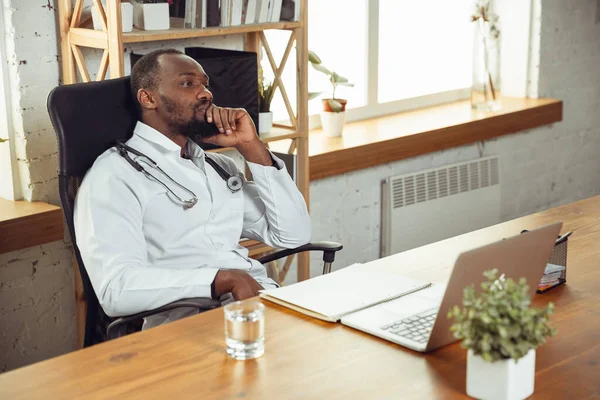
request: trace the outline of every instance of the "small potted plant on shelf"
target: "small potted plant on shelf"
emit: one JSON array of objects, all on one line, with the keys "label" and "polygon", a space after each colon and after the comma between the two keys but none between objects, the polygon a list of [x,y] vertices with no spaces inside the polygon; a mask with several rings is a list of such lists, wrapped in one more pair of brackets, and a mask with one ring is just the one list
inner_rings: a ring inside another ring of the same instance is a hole
[{"label": "small potted plant on shelf", "polygon": [[169,4],[167,0],[134,0],[134,23],[135,27],[141,30],[166,30],[170,29],[170,25]]},{"label": "small potted plant on shelf", "polygon": [[547,337],[555,336],[556,330],[548,325],[549,316],[553,311],[553,304],[549,303],[544,309],[530,308],[530,299],[528,295],[528,286],[524,277],[517,282],[503,276],[497,277],[498,271],[494,269],[483,274],[488,279],[481,284],[481,292],[478,296],[473,285],[464,289],[462,310],[456,304],[447,316],[455,320],[451,328],[455,337],[462,340],[461,347],[468,349],[467,362],[467,395],[484,399],[522,399],[532,395],[534,388],[536,348],[545,343]]},{"label": "small potted plant on shelf", "polygon": [[259,123],[258,132],[261,134],[267,134],[271,131],[273,122],[273,112],[269,109],[274,95],[275,87],[274,82],[268,82],[264,77],[262,68],[259,68],[258,88],[259,102]]},{"label": "small potted plant on shelf", "polygon": [[[354,87],[354,84],[349,82],[347,78],[341,76],[333,70],[324,67],[320,58],[313,51],[309,51],[309,63],[318,71],[326,75],[332,86],[332,93],[331,97],[322,99],[323,109],[321,113],[321,120],[323,129],[327,136],[336,137],[342,134],[345,118],[347,100],[335,97],[336,90],[338,86]],[[323,92],[311,92],[309,95],[309,100],[319,96]]]}]

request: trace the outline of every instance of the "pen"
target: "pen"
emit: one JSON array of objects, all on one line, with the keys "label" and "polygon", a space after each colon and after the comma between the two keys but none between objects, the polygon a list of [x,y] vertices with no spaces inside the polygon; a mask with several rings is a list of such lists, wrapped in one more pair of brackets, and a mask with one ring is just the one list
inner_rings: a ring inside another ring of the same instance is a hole
[{"label": "pen", "polygon": [[573,232],[571,231],[569,232],[568,232],[558,238],[555,244],[556,245],[560,244],[566,240]]}]

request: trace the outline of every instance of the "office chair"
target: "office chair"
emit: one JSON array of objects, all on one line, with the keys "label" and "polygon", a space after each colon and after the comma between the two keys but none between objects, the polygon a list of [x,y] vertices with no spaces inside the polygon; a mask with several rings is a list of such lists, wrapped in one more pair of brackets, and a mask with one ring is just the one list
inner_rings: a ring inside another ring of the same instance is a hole
[{"label": "office chair", "polygon": [[[83,178],[98,156],[114,145],[117,140],[127,141],[132,135],[137,119],[137,110],[131,95],[129,76],[98,82],[73,84],[58,86],[52,90],[48,97],[47,106],[51,121],[57,135],[59,148],[59,189],[63,211],[72,240],[74,251],[83,283],[84,291],[87,302],[84,347],[92,345],[140,330],[145,317],[179,307],[195,307],[201,312],[219,307],[220,303],[216,300],[208,298],[193,298],[179,300],[155,309],[142,312],[134,315],[112,318],[105,314],[92,287],[78,248],[73,222],[74,203],[79,186]],[[323,251],[324,273],[329,273],[336,252],[342,249],[342,244],[331,242],[313,242],[295,249],[280,250],[257,260],[264,264],[297,253],[307,251]]]}]

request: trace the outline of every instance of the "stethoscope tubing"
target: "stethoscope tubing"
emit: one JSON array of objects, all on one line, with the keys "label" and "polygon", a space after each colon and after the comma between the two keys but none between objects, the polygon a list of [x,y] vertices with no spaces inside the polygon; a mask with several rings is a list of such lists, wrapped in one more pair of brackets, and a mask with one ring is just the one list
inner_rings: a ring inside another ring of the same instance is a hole
[{"label": "stethoscope tubing", "polygon": [[[192,207],[197,203],[198,199],[194,192],[177,182],[173,178],[160,168],[156,162],[152,158],[118,140],[116,144],[118,153],[135,169],[160,184],[175,197],[184,204],[184,208],[188,209]],[[212,159],[205,154],[205,161],[210,164],[220,177],[225,181],[228,188],[232,193],[239,191],[244,185],[243,177],[240,172],[236,175],[231,175]],[[150,166],[158,171],[179,187],[189,193],[192,197],[188,200],[183,199],[169,188],[165,183],[149,172],[138,162],[132,159],[128,154],[128,152],[144,159],[145,161],[150,163]]]}]

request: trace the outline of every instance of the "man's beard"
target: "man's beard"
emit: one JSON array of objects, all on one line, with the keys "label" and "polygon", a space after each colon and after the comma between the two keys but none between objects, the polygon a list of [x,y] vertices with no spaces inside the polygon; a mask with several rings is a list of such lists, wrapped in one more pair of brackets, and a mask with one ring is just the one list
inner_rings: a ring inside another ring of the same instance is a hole
[{"label": "man's beard", "polygon": [[197,118],[196,111],[198,108],[202,108],[206,109],[210,105],[210,101],[201,101],[193,110],[192,119],[183,122],[181,116],[183,115],[184,107],[179,103],[177,103],[173,100],[163,96],[161,96],[162,101],[165,105],[166,111],[171,115],[171,119],[169,125],[172,130],[185,136],[192,139],[199,137],[200,138],[209,138],[216,135],[218,132],[216,125]]}]

